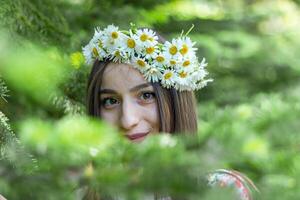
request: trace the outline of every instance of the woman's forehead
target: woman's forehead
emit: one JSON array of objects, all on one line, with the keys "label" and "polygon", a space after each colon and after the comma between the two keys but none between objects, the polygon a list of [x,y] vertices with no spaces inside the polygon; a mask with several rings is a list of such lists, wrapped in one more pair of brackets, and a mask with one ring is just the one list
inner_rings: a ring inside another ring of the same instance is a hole
[{"label": "woman's forehead", "polygon": [[127,64],[119,63],[109,63],[104,72],[102,81],[101,88],[115,89],[126,89],[131,88],[137,85],[143,84],[144,83],[148,83],[140,72],[132,66]]}]

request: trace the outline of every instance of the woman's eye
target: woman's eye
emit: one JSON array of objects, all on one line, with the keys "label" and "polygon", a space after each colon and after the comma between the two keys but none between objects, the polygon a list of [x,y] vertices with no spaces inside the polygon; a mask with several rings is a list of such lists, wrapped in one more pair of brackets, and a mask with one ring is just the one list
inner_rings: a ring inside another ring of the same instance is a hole
[{"label": "woman's eye", "polygon": [[155,93],[153,92],[143,92],[141,95],[141,99],[145,101],[149,101],[155,98]]},{"label": "woman's eye", "polygon": [[117,104],[118,104],[118,100],[113,98],[104,98],[101,102],[102,105],[107,108],[112,107]]}]

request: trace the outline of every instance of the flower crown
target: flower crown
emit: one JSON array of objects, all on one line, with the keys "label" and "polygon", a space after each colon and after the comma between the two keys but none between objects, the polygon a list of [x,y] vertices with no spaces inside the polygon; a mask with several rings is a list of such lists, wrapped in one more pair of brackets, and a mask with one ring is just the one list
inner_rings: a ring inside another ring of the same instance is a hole
[{"label": "flower crown", "polygon": [[207,83],[212,81],[212,79],[204,79],[208,73],[205,69],[207,65],[204,58],[199,62],[195,51],[198,49],[194,47],[195,43],[187,36],[188,33],[172,40],[171,42],[167,41],[163,44],[158,42],[158,37],[155,32],[149,29],[138,29],[132,28],[128,31],[122,31],[117,27],[113,25],[109,25],[103,30],[96,28],[93,38],[90,41],[83,49],[83,53],[86,63],[90,64],[97,59],[101,61],[108,60],[115,62],[130,64],[141,72],[146,80],[150,82],[160,82],[163,87],[168,88],[174,88],[180,91],[191,91],[199,89],[207,85]]}]

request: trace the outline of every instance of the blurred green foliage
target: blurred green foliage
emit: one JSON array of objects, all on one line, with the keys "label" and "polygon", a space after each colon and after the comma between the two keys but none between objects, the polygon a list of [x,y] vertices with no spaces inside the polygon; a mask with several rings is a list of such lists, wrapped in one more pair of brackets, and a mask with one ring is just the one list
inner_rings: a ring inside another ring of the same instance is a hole
[{"label": "blurred green foliage", "polygon": [[[231,193],[227,191],[216,192],[207,189],[202,182],[195,184],[208,171],[220,168],[235,169],[248,175],[258,186],[261,191],[261,199],[279,199],[298,200],[300,196],[300,132],[300,60],[297,54],[300,50],[300,0],[255,0],[251,1],[235,0],[165,0],[161,1],[141,0],[120,0],[116,1],[98,0],[0,0],[0,179],[0,193],[11,199],[76,199],[82,196],[84,188],[88,186],[105,195],[117,194],[126,199],[148,199],[154,193],[189,199],[221,199],[230,199]],[[119,137],[119,133],[111,127],[84,116],[85,90],[89,67],[83,65],[76,54],[89,40],[96,26],[103,27],[111,23],[127,29],[131,21],[139,27],[151,27],[168,39],[179,35],[182,30],[188,30],[193,23],[195,27],[189,36],[196,41],[200,58],[205,57],[209,63],[208,70],[215,81],[207,87],[197,92],[199,120],[199,133],[196,138],[169,137],[165,135],[150,138],[141,145],[133,145]]]}]

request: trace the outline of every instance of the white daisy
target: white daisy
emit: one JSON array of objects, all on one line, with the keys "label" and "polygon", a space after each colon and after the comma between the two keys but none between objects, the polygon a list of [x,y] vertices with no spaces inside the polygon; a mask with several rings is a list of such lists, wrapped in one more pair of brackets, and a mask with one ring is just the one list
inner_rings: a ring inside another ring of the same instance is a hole
[{"label": "white daisy", "polygon": [[162,74],[159,68],[155,67],[150,67],[144,74],[145,79],[150,82],[157,82],[162,78]]},{"label": "white daisy", "polygon": [[92,42],[96,44],[96,46],[95,46],[98,51],[99,55],[103,58],[103,57],[107,57],[107,52],[105,50],[103,42],[104,38],[103,31],[102,32],[98,26],[95,30],[94,35],[91,41]]},{"label": "white daisy", "polygon": [[138,57],[133,57],[131,62],[133,66],[141,72],[143,73],[147,71],[150,67],[146,60],[144,58]]},{"label": "white daisy", "polygon": [[193,80],[193,82],[195,86],[195,90],[201,89],[201,88],[206,86],[207,84],[208,83],[213,81],[213,79],[206,79],[205,81],[205,77],[209,74],[208,73],[205,69],[205,68],[207,65],[206,61],[205,63],[205,58],[203,58],[200,64],[198,62],[198,67],[196,67],[194,72],[193,72],[191,76]]},{"label": "white daisy", "polygon": [[164,54],[160,53],[156,55],[153,60],[153,64],[158,67],[161,67],[167,64],[167,60]]},{"label": "white daisy", "polygon": [[[198,61],[194,63],[193,67],[193,71],[194,71],[198,78],[199,79],[200,79],[204,78],[207,74],[206,70],[205,69],[205,68],[207,65],[206,61],[205,63],[205,58],[203,58],[200,64]],[[200,76],[201,74],[201,78]]]},{"label": "white daisy", "polygon": [[192,80],[189,72],[188,72],[183,69],[181,71],[177,72],[177,77],[176,82],[174,87],[178,90],[181,91],[187,90],[191,90],[190,86],[191,86],[192,81],[190,80]]},{"label": "white daisy", "polygon": [[134,38],[130,36],[126,36],[124,39],[124,47],[126,47],[125,49],[129,56],[134,56],[135,50],[137,46],[136,42]]},{"label": "white daisy", "polygon": [[137,31],[137,32],[134,36],[134,37],[137,42],[138,46],[144,47],[155,46],[158,42],[158,38],[153,30],[149,29],[141,29]]},{"label": "white daisy", "polygon": [[99,46],[99,42],[97,38],[92,38],[90,42],[84,47],[82,48],[84,57],[87,64],[92,64],[92,62],[96,59],[103,60],[103,58],[107,56],[107,55],[104,49]]},{"label": "white daisy", "polygon": [[181,70],[182,69],[188,72],[190,72],[194,70],[195,66],[197,66],[198,62],[198,61],[196,56],[188,55],[190,56],[182,57],[180,58],[179,63],[177,66],[177,70]]},{"label": "white daisy", "polygon": [[121,33],[118,29],[119,28],[113,25],[109,25],[108,27],[103,30],[103,45],[108,51],[113,52],[115,49],[120,47],[123,46],[122,41],[123,43],[122,39],[123,41],[125,37],[125,34]]},{"label": "white daisy", "polygon": [[179,54],[179,50],[178,41],[175,39],[173,39],[171,43],[168,41],[165,42],[163,47],[163,51],[167,53],[171,56],[173,57],[177,57]]},{"label": "white daisy", "polygon": [[171,88],[174,84],[176,80],[176,75],[174,71],[172,70],[165,70],[163,73],[161,81],[162,85],[167,88]]},{"label": "white daisy", "polygon": [[199,68],[192,73],[193,78],[195,81],[202,80],[206,77],[208,73],[206,73],[208,72],[204,69]]},{"label": "white daisy", "polygon": [[192,40],[188,37],[186,36],[184,37],[178,38],[177,40],[177,44],[179,49],[178,50],[181,55],[185,57],[186,56],[194,56],[196,55],[195,50],[196,52],[197,48],[193,47],[196,43],[191,41]]},{"label": "white daisy", "polygon": [[104,33],[103,32],[99,27],[96,27],[95,29],[93,38],[95,38],[99,39],[103,38]]},{"label": "white daisy", "polygon": [[143,51],[143,55],[144,55],[146,59],[154,59],[157,55],[159,52],[158,46],[147,46],[149,47],[145,47]]},{"label": "white daisy", "polygon": [[110,58],[113,62],[124,63],[129,63],[129,57],[127,53],[124,49],[125,48],[119,47],[115,49],[110,56]]},{"label": "white daisy", "polygon": [[[109,56],[113,56],[115,53],[119,51],[121,53],[122,57],[126,57],[127,58],[132,53],[130,53],[128,48],[127,47],[126,40],[125,36],[122,36],[122,38],[120,38],[117,40],[115,40],[114,44],[109,46],[108,47],[104,47],[107,52],[107,53]],[[105,44],[103,45],[105,46]]]},{"label": "white daisy", "polygon": [[91,65],[94,60],[93,52],[94,44],[90,42],[87,45],[82,48],[83,54],[84,55],[86,64]]},{"label": "white daisy", "polygon": [[183,60],[180,57],[171,55],[171,54],[167,52],[163,52],[163,56],[164,56],[166,60],[165,62],[167,67],[171,68],[172,69],[178,68],[178,65],[180,65],[180,60]]}]

